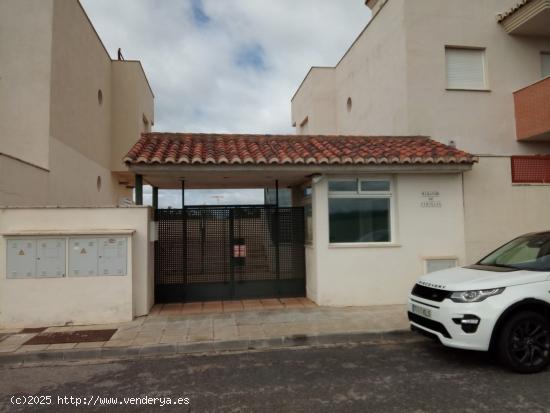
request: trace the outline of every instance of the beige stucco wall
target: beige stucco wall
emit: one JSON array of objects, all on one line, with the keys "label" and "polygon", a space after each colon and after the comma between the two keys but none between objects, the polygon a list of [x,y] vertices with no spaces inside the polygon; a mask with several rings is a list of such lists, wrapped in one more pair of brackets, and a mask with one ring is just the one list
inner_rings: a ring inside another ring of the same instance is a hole
[{"label": "beige stucco wall", "polygon": [[[405,21],[403,0],[391,0],[369,24],[334,69],[328,68],[311,70],[292,100],[292,119],[296,124],[296,133],[303,133],[298,126],[305,116],[309,118],[307,134],[350,134],[393,135],[407,134],[407,92]],[[332,100],[328,93],[331,89],[326,79],[331,74],[334,78],[334,89]],[[352,109],[348,112],[347,103],[349,97],[352,101]],[[319,104],[320,95],[324,102],[333,102],[329,104]]]},{"label": "beige stucco wall", "polygon": [[132,237],[132,256],[128,263],[128,275],[123,277],[103,276],[81,278],[73,277],[46,279],[6,279],[6,237],[0,237],[0,327],[59,325],[67,323],[88,324],[128,321],[133,317],[147,314],[153,304],[154,284],[152,269],[152,245],[149,234],[149,223],[150,209],[145,207],[132,207],[130,208],[24,208],[0,209],[0,234],[12,233],[22,231],[46,231],[50,230],[75,232],[98,231],[134,230]]},{"label": "beige stucco wall", "polygon": [[0,155],[0,206],[11,205],[47,205],[48,193],[49,171],[20,161],[6,156]]},{"label": "beige stucco wall", "polygon": [[[0,205],[25,206],[50,205],[80,206],[95,205],[117,205],[122,198],[131,198],[131,189],[127,188],[129,178],[117,172],[127,171],[121,160],[144,129],[144,115],[152,125],[154,120],[153,95],[140,63],[136,61],[112,61],[81,6],[77,0],[24,0],[4,2],[0,4],[0,100],[0,171]],[[98,98],[99,89],[102,95],[101,104]]]},{"label": "beige stucco wall", "polygon": [[[508,155],[514,154],[550,152],[550,144],[518,143],[516,139],[513,92],[541,79],[541,52],[550,50],[550,38],[509,36],[496,21],[495,15],[517,4],[517,0],[470,0],[463,2],[448,0],[414,0],[405,2],[407,53],[407,83],[408,133],[428,135],[446,142],[453,139],[459,148],[477,154]],[[446,91],[445,45],[486,48],[487,71],[489,92],[463,91]]]},{"label": "beige stucco wall", "polygon": [[[43,168],[49,168],[49,127],[50,95],[49,82],[51,74],[51,61],[53,6],[53,0],[0,1],[0,152],[39,166]],[[0,163],[7,162],[4,157],[0,157]]]},{"label": "beige stucco wall", "polygon": [[[370,135],[398,135],[407,134],[408,113],[406,103],[407,86],[406,69],[407,65],[405,52],[406,42],[404,6],[409,0],[391,0],[382,8],[363,33],[338,64],[336,72],[336,105],[337,133],[342,134],[365,134],[366,124]],[[348,97],[352,98],[352,109],[348,113],[347,104]]]},{"label": "beige stucco wall", "polygon": [[299,134],[317,133],[318,134],[327,134],[334,133],[333,127],[336,122],[335,99],[335,71],[333,68],[317,67],[313,67],[306,78],[300,88],[300,93],[295,96],[292,103],[292,123],[296,125],[296,129]]},{"label": "beige stucco wall", "polygon": [[[56,205],[67,206],[101,206],[116,205],[121,197],[127,197],[131,199],[132,191],[119,183],[118,177],[108,169],[88,158],[73,148],[54,138],[50,138],[50,153],[51,167],[49,171],[6,157],[0,157],[0,206],[52,206]],[[98,188],[98,176],[101,182]]]},{"label": "beige stucco wall", "polygon": [[[465,263],[463,202],[462,193],[462,177],[460,173],[450,174],[394,174],[394,226],[395,238],[392,245],[329,245],[328,190],[328,177],[313,185],[313,195],[314,245],[307,248],[308,269],[307,288],[308,296],[320,305],[334,306],[403,304],[415,280],[425,272],[425,258],[457,257],[459,264]],[[421,208],[422,191],[440,191],[441,208]],[[309,265],[312,260],[316,260],[313,265]]]},{"label": "beige stucco wall", "polygon": [[[52,54],[51,99],[51,120],[50,135],[66,145],[73,148],[98,164],[105,167],[109,167],[110,151],[111,96],[111,60],[79,4],[73,1],[54,1],[54,9]],[[98,103],[98,93],[101,89],[103,96],[102,104]]]},{"label": "beige stucco wall", "polygon": [[[483,157],[465,176],[465,239],[468,262],[473,262],[502,243],[522,233],[549,228],[547,207],[550,194],[550,186],[512,186],[509,155],[550,153],[550,143],[518,143],[516,139],[513,92],[541,78],[541,51],[550,51],[550,38],[509,36],[496,21],[496,14],[516,5],[518,0],[388,0],[334,69],[335,83],[335,117],[327,110],[322,117],[335,122],[318,130],[311,120],[309,133],[351,133],[365,135],[427,135],[446,144],[453,140],[459,148],[478,155],[486,154],[500,156],[496,158]],[[489,91],[447,91],[446,86],[445,45],[486,48],[487,70]],[[291,102],[293,113],[307,113],[315,108],[315,76],[308,77]],[[347,96],[351,96],[354,104],[350,113],[346,108]]]},{"label": "beige stucco wall", "polygon": [[[149,132],[154,122],[154,97],[139,61],[113,61],[111,65],[112,91],[112,118],[110,135],[111,139],[111,150],[110,167],[112,171],[127,171],[126,165],[121,161],[139,137],[142,132]],[[148,121],[148,126],[144,122],[144,117]]]},{"label": "beige stucco wall", "polygon": [[[509,36],[496,21],[496,14],[516,4],[518,0],[470,0],[458,2],[454,0],[389,0],[372,20],[334,69],[322,69],[334,73],[335,81],[334,91],[335,113],[327,105],[319,116],[326,120],[319,126],[310,115],[308,133],[380,135],[427,135],[446,143],[453,139],[459,148],[477,154],[491,154],[506,155],[526,153],[549,153],[549,144],[517,143],[516,138],[513,92],[541,79],[541,51],[550,51],[550,38]],[[489,92],[446,90],[445,45],[486,48]],[[320,78],[316,71],[311,71],[292,100],[292,111],[297,133],[301,133],[299,123],[307,114],[315,112],[319,106],[316,100],[318,93],[325,95],[330,83]],[[352,110],[348,112],[346,104],[348,96],[352,98]]]},{"label": "beige stucco wall", "polygon": [[546,230],[550,230],[550,185],[514,185],[511,181],[511,163],[509,157],[481,157],[479,163],[470,171],[464,173],[464,193],[466,224],[466,256],[469,263],[475,262],[504,243],[524,233]]}]

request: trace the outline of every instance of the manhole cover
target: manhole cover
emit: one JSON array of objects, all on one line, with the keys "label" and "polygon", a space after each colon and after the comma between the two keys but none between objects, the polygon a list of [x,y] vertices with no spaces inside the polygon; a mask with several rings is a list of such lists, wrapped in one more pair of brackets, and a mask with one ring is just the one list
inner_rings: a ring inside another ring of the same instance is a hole
[{"label": "manhole cover", "polygon": [[115,329],[110,329],[106,330],[88,330],[65,332],[61,332],[41,333],[25,342],[24,345],[53,344],[73,343],[90,342],[97,342],[108,341],[117,330]]}]

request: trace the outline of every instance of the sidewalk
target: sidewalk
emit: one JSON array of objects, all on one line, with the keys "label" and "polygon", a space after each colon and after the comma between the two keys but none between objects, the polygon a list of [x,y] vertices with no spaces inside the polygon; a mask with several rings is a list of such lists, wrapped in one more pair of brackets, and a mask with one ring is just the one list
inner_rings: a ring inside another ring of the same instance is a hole
[{"label": "sidewalk", "polygon": [[[199,307],[195,304],[195,314],[184,311],[183,305],[170,305],[154,308],[150,315],[127,323],[89,326],[52,327],[39,331],[27,329],[14,331],[0,330],[0,364],[29,363],[51,361],[123,358],[233,350],[240,350],[307,345],[339,344],[378,340],[397,335],[401,337],[409,327],[404,306],[349,307],[345,308],[319,307],[306,303],[284,306],[278,306],[274,302],[257,310],[247,310],[233,303],[238,309],[231,312],[230,305],[212,310],[216,305],[206,303]],[[54,333],[88,332],[93,329],[99,335],[107,332],[109,337],[106,341],[26,345],[27,340],[48,338]]]}]

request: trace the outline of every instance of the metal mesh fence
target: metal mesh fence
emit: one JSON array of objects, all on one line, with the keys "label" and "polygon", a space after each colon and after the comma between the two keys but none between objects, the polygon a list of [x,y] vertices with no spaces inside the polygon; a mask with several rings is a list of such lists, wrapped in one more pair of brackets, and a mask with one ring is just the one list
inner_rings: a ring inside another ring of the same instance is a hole
[{"label": "metal mesh fence", "polygon": [[[304,233],[304,208],[293,207],[257,206],[209,206],[207,207],[186,207],[182,209],[165,209],[156,211],[159,232],[158,240],[155,244],[155,286],[165,286],[176,285],[189,293],[194,285],[204,288],[222,283],[232,285],[230,297],[223,296],[218,298],[234,298],[238,295],[239,286],[247,283],[256,285],[264,293],[258,295],[278,296],[282,292],[278,284],[281,280],[305,280]],[[185,294],[187,299],[192,299],[189,294]]]}]

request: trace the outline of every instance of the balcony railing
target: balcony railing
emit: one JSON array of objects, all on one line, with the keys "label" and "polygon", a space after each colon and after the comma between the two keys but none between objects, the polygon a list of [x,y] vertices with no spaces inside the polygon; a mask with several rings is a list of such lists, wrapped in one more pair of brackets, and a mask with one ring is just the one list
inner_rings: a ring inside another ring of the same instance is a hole
[{"label": "balcony railing", "polygon": [[536,83],[514,92],[515,110],[517,137],[517,141],[550,141],[550,76]]}]

